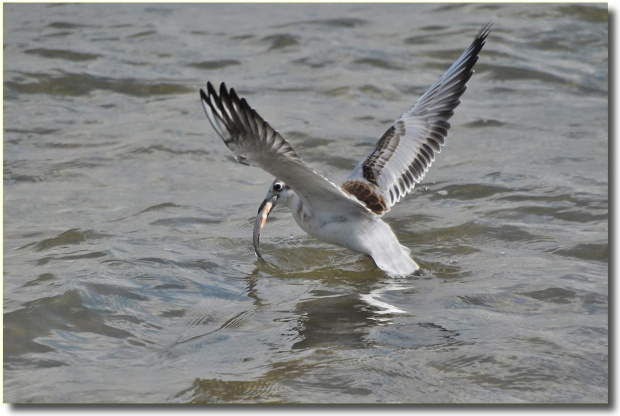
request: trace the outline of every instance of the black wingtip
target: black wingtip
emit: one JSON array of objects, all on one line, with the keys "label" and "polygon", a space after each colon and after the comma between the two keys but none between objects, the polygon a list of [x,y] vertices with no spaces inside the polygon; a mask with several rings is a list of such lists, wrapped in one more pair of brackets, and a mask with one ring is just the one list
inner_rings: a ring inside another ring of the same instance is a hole
[{"label": "black wingtip", "polygon": [[490,33],[494,23],[491,19],[490,21],[483,26],[479,31],[476,37],[476,40],[483,42],[487,37]]},{"label": "black wingtip", "polygon": [[208,101],[208,97],[206,93],[205,93],[203,89],[200,89],[199,93],[200,93],[201,100],[206,102]]},{"label": "black wingtip", "polygon": [[469,70],[472,70],[474,65],[478,59],[478,55],[481,51],[485,44],[486,39],[490,33],[493,25],[493,21],[489,21],[480,29],[475,38],[465,53],[469,56],[467,62],[467,66]]},{"label": "black wingtip", "polygon": [[208,81],[207,84],[207,88],[208,94],[209,96],[213,95],[217,96],[216,90],[215,89],[212,83]]}]

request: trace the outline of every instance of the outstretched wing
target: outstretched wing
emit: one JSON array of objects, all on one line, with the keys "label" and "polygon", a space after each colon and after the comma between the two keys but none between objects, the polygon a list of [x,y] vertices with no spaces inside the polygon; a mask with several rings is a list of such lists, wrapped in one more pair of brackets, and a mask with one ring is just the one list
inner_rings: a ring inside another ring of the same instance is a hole
[{"label": "outstretched wing", "polygon": [[435,158],[435,153],[439,153],[450,128],[448,121],[454,114],[453,110],[461,103],[460,98],[467,88],[466,84],[472,75],[474,65],[490,31],[491,22],[481,29],[472,43],[437,82],[428,89],[425,94],[390,127],[368,155],[356,167],[341,187],[345,190],[366,202],[370,209],[380,216],[386,212],[403,197],[412,191],[415,185],[422,180]]},{"label": "outstretched wing", "polygon": [[336,185],[307,166],[285,139],[264,120],[247,102],[244,98],[239,98],[232,87],[229,91],[223,82],[220,86],[219,95],[210,82],[207,82],[207,92],[200,90],[201,101],[207,116],[215,130],[240,163],[257,166],[283,181],[293,189],[306,205],[315,207],[328,206],[336,208],[344,214],[354,211],[371,213],[366,206],[350,194],[346,193]]}]

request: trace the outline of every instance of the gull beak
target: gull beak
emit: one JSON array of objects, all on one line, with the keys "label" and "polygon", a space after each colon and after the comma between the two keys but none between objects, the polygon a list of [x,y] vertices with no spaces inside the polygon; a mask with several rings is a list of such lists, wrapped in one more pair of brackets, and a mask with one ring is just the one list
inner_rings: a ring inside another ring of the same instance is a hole
[{"label": "gull beak", "polygon": [[261,204],[258,210],[258,214],[256,218],[253,233],[253,245],[256,256],[260,259],[264,261],[264,260],[260,253],[259,247],[259,243],[260,235],[266,223],[268,216],[275,206],[277,202],[279,195],[275,195],[265,199]]}]

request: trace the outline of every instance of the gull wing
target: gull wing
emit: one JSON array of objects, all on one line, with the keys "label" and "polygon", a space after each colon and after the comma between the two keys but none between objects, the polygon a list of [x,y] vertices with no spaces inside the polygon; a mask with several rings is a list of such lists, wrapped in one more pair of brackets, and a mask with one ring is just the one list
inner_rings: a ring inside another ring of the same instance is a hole
[{"label": "gull wing", "polygon": [[264,120],[247,102],[244,98],[240,99],[232,87],[229,91],[223,82],[218,94],[212,84],[207,82],[207,92],[200,90],[201,101],[207,117],[215,130],[240,163],[259,167],[281,180],[291,187],[305,204],[315,207],[326,206],[335,208],[345,215],[353,211],[371,213],[362,202],[307,166],[285,139]]},{"label": "gull wing", "polygon": [[472,43],[437,82],[429,88],[415,104],[401,115],[385,133],[372,150],[355,168],[342,186],[344,190],[354,195],[366,203],[369,209],[381,216],[403,197],[412,191],[415,185],[421,181],[444,144],[450,127],[448,121],[454,114],[453,110],[461,103],[460,98],[467,88],[466,84],[474,72],[473,67],[490,31],[491,22],[481,29]]}]

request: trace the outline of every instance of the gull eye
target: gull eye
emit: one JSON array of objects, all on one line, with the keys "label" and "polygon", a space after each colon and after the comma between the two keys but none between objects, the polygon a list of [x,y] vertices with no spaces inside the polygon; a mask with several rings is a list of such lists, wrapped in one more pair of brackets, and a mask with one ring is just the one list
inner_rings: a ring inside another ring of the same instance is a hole
[{"label": "gull eye", "polygon": [[276,191],[281,191],[283,187],[281,183],[274,183],[273,188]]}]

